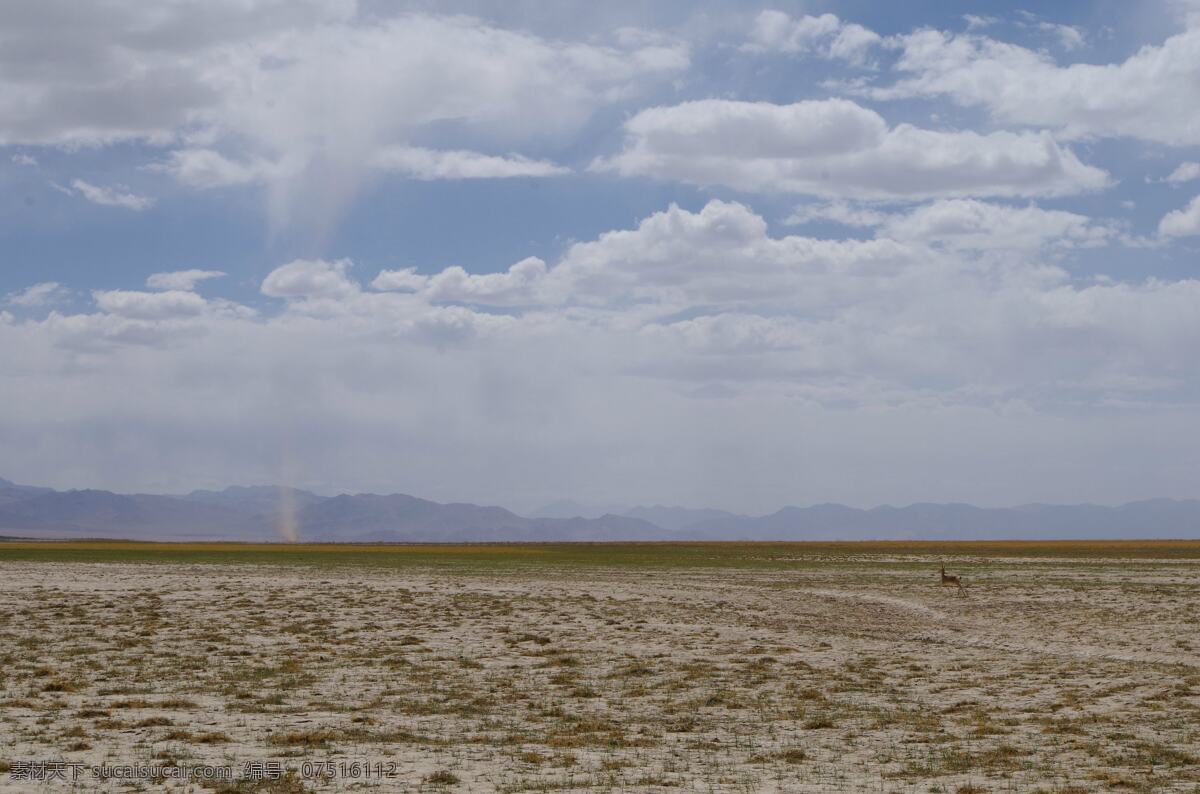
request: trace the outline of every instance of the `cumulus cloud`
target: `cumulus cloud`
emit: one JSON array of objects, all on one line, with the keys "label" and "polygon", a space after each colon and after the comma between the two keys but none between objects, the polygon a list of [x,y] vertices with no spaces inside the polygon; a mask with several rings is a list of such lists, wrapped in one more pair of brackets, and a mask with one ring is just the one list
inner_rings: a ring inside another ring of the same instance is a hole
[{"label": "cumulus cloud", "polygon": [[[1200,338],[1200,321],[1192,308],[1200,295],[1198,281],[1076,283],[1065,271],[1038,258],[1042,250],[1093,246],[1110,237],[1104,226],[1074,213],[949,199],[887,217],[870,240],[833,240],[794,235],[772,237],[763,218],[739,203],[712,201],[696,212],[673,206],[626,228],[571,245],[553,265],[532,257],[494,274],[471,274],[456,266],[426,276],[411,269],[382,271],[367,290],[352,276],[349,260],[295,260],[273,270],[262,282],[263,294],[283,299],[282,309],[259,319],[243,307],[205,299],[191,291],[98,290],[95,314],[57,315],[28,327],[94,348],[97,335],[127,345],[220,336],[236,325],[239,339],[292,331],[329,336],[331,362],[346,345],[385,340],[411,345],[452,346],[460,352],[503,349],[529,363],[544,349],[564,345],[595,371],[690,383],[721,383],[723,388],[786,388],[818,401],[922,399],[932,388],[942,402],[970,403],[1021,396],[1030,401],[1076,400],[1080,392],[1124,396],[1165,390],[1178,399],[1200,399],[1189,373],[1189,351]],[[321,357],[319,340],[306,353]]]},{"label": "cumulus cloud", "polygon": [[446,151],[407,146],[396,146],[381,150],[374,159],[374,164],[381,170],[398,173],[421,180],[448,179],[467,179],[553,176],[569,173],[569,169],[545,160],[533,160],[520,155],[492,156],[471,151],[455,150]]},{"label": "cumulus cloud", "polygon": [[1070,25],[1043,21],[1036,24],[1039,30],[1052,34],[1057,38],[1063,49],[1070,51],[1083,47],[1086,41],[1083,31],[1077,27]]},{"label": "cumulus cloud", "polygon": [[1164,237],[1179,237],[1200,235],[1200,195],[1190,201],[1184,208],[1168,212],[1161,220],[1158,227],[1159,234]]},{"label": "cumulus cloud", "polygon": [[347,276],[346,271],[351,264],[349,259],[335,261],[313,260],[295,260],[272,271],[263,282],[261,289],[264,295],[280,298],[342,298],[358,293],[359,285]]},{"label": "cumulus cloud", "polygon": [[146,286],[153,289],[164,290],[189,291],[193,290],[197,282],[220,277],[226,275],[223,271],[194,269],[187,270],[156,273],[149,276],[146,281]]},{"label": "cumulus cloud", "polygon": [[414,267],[397,270],[383,270],[372,280],[371,285],[374,289],[386,291],[414,292],[423,288],[427,285],[429,280],[428,276],[417,273]]},{"label": "cumulus cloud", "polygon": [[992,26],[1002,21],[998,17],[986,15],[964,14],[962,17],[966,24],[968,30],[975,30]]},{"label": "cumulus cloud", "polygon": [[448,267],[434,276],[421,276],[411,269],[381,271],[371,284],[375,289],[387,291],[418,292],[425,298],[434,302],[482,303],[491,306],[504,306],[536,303],[538,299],[533,290],[543,281],[547,271],[546,263],[538,258],[530,257],[513,265],[506,271],[498,273],[472,274],[459,266]]},{"label": "cumulus cloud", "polygon": [[38,162],[36,158],[31,155],[20,153],[12,155],[11,160],[12,163],[19,166],[37,166]]},{"label": "cumulus cloud", "polygon": [[[153,291],[117,289],[91,291],[95,312],[68,313],[53,310],[42,320],[19,325],[29,339],[50,340],[56,348],[74,354],[118,360],[122,355],[137,355],[128,351],[144,348],[167,350],[214,332],[236,327],[255,318],[258,313],[250,307],[222,299],[208,300],[191,291],[177,290]],[[234,355],[233,351],[226,351],[221,355]]]},{"label": "cumulus cloud", "polygon": [[19,292],[9,294],[5,299],[6,304],[22,308],[35,308],[58,302],[66,296],[67,290],[57,282],[50,281],[33,285]]},{"label": "cumulus cloud", "polygon": [[1193,180],[1200,179],[1200,163],[1192,161],[1182,163],[1173,170],[1163,181],[1173,184],[1179,184]]},{"label": "cumulus cloud", "polygon": [[625,123],[626,137],[623,149],[613,157],[596,161],[592,168],[707,185],[726,185],[739,190],[801,193],[831,197],[876,199],[895,198],[915,199],[944,196],[1056,196],[1103,188],[1110,182],[1105,171],[1082,163],[1069,148],[1061,146],[1047,133],[944,131],[922,129],[905,123],[891,128],[879,114],[846,99],[801,101],[790,105],[726,100],[705,100],[643,110]]},{"label": "cumulus cloud", "polygon": [[883,41],[878,34],[858,24],[842,22],[836,15],[828,13],[817,16],[808,15],[797,18],[776,10],[765,10],[756,17],[747,43],[742,46],[743,50],[754,52],[778,52],[792,54],[816,54],[823,57],[840,59],[855,65],[865,65],[871,48]]},{"label": "cumulus cloud", "polygon": [[78,195],[93,203],[103,206],[124,208],[135,211],[140,211],[148,209],[154,205],[154,199],[134,194],[121,187],[107,187],[97,186],[80,179],[76,179],[71,182],[70,188],[59,188],[63,193]]},{"label": "cumulus cloud", "polygon": [[[411,340],[418,327],[443,329],[440,339],[490,338],[531,341],[540,338],[590,340],[611,351],[630,345],[638,352],[625,365],[657,378],[789,383],[803,371],[816,395],[838,383],[839,399],[846,399],[848,383],[857,382],[865,401],[884,383],[890,400],[906,389],[919,394],[932,382],[942,384],[942,398],[971,400],[1018,391],[1046,400],[1058,388],[1115,389],[1114,383],[1158,385],[1184,363],[1184,340],[1197,337],[1200,327],[1184,308],[1200,294],[1194,281],[1074,284],[1066,272],[1030,256],[1043,249],[1089,247],[1109,239],[1111,231],[1084,216],[1030,206],[1014,207],[971,201],[941,201],[888,219],[869,240],[828,240],[799,236],[771,237],[762,218],[741,204],[713,201],[696,213],[675,206],[646,218],[636,226],[572,245],[554,266],[528,258],[497,274],[469,274],[457,266],[426,276],[411,269],[380,272],[371,286],[396,292],[366,293],[348,274],[347,262],[290,262],[268,276],[262,291],[284,296],[303,313],[307,302],[320,297],[337,306],[337,321],[392,332],[404,327]],[[1171,355],[1155,346],[1172,336]],[[992,351],[987,361],[978,359],[980,349]],[[1055,371],[1054,385],[1040,379]]]},{"label": "cumulus cloud", "polygon": [[1046,247],[1063,248],[1092,248],[1106,245],[1117,237],[1118,231],[1110,225],[1096,222],[1087,216],[1060,210],[1048,210],[1033,205],[1017,207],[971,200],[941,200],[919,207],[907,214],[892,216],[878,233],[896,240],[920,240],[957,249],[974,249],[984,253],[1012,249],[1035,250]]},{"label": "cumulus cloud", "polygon": [[200,315],[208,307],[205,299],[192,292],[179,290],[169,290],[161,292],[147,292],[127,290],[105,290],[92,293],[96,304],[102,311],[119,317],[140,320],[166,320],[184,317],[194,317]]},{"label": "cumulus cloud", "polygon": [[1200,84],[1194,78],[1200,67],[1200,24],[1168,38],[1162,44],[1146,46],[1122,62],[1109,64],[1075,63],[1060,67],[1048,54],[981,36],[923,29],[896,39],[901,52],[894,68],[908,75],[890,86],[866,90],[867,95],[881,99],[942,95],[960,104],[985,107],[998,122],[1052,128],[1067,136],[1129,137],[1165,144],[1186,146],[1200,143]]}]

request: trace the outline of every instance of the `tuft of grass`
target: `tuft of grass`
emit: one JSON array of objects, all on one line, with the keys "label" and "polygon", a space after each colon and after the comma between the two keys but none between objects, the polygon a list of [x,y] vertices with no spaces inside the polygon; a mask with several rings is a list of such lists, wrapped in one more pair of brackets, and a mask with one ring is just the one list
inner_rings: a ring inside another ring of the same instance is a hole
[{"label": "tuft of grass", "polygon": [[450,771],[446,770],[438,770],[427,776],[423,781],[432,785],[453,785],[459,783],[460,779]]},{"label": "tuft of grass", "polygon": [[171,720],[162,716],[152,716],[134,723],[132,727],[136,728],[155,727],[168,726],[172,724]]},{"label": "tuft of grass", "polygon": [[200,744],[221,744],[228,743],[231,739],[226,733],[218,731],[212,731],[193,735],[192,742]]},{"label": "tuft of grass", "polygon": [[54,679],[44,684],[41,690],[42,692],[53,693],[65,693],[74,692],[78,689],[73,682],[61,679]]},{"label": "tuft of grass", "polygon": [[332,742],[339,738],[338,732],[328,729],[314,729],[316,730],[295,731],[275,733],[268,738],[268,743],[273,746],[290,747],[296,746],[326,748]]}]

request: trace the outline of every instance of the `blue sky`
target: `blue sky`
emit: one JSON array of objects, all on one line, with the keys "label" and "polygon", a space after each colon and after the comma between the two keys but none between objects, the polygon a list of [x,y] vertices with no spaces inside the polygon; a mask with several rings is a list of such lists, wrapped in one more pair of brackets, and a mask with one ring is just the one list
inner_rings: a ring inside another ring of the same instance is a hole
[{"label": "blue sky", "polygon": [[1033,8],[1007,3],[562,3],[184,2],[158,7],[116,0],[87,9],[56,2],[0,10],[0,387],[9,408],[0,419],[0,475],[44,484],[156,491],[282,480],[323,490],[400,491],[529,507],[561,497],[597,502],[672,502],[766,511],[787,503],[1107,501],[1196,494],[1197,383],[1191,363],[1200,338],[1200,198],[1200,7],[1187,3],[1068,2]]}]

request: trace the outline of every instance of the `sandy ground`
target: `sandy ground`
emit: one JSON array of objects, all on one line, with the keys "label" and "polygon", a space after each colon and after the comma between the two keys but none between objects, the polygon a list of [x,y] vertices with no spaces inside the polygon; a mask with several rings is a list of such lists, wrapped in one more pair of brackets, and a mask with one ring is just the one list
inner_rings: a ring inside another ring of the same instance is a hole
[{"label": "sandy ground", "polygon": [[[79,765],[79,790],[301,791],[305,790],[554,791],[560,790],[817,791],[1200,791],[1200,565],[1191,562],[962,560],[953,563],[969,583],[965,598],[937,586],[936,564],[842,560],[828,566],[781,572],[723,570],[474,572],[162,564],[0,563],[0,791],[64,788],[14,779],[30,770],[23,762],[59,760]],[[92,765],[135,765],[173,770],[228,766],[239,777],[256,761],[277,763],[293,772],[277,781],[97,781]]]}]

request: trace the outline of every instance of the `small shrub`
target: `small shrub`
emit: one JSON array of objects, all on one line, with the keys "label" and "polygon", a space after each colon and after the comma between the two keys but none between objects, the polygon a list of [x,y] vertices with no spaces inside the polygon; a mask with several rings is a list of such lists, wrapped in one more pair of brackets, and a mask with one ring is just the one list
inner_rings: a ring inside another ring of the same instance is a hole
[{"label": "small shrub", "polygon": [[459,783],[460,779],[448,770],[438,770],[425,778],[426,783],[437,785],[453,785]]}]

